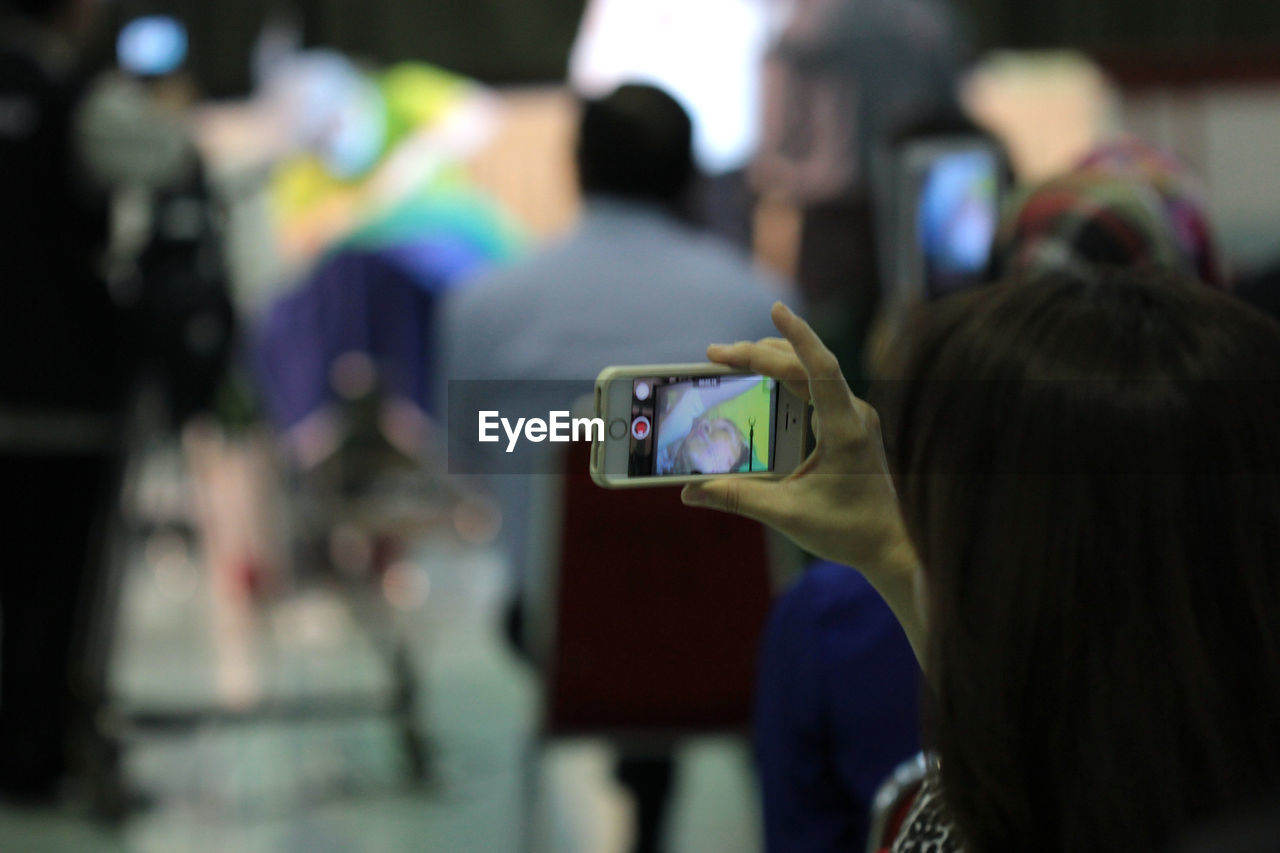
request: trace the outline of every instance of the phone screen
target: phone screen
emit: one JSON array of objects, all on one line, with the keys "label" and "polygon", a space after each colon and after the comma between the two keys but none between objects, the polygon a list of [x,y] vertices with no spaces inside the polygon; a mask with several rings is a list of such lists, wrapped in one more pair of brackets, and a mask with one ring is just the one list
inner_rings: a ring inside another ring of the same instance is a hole
[{"label": "phone screen", "polygon": [[993,152],[978,150],[948,152],[938,157],[925,174],[916,209],[916,230],[918,245],[924,260],[925,285],[930,295],[936,297],[976,284],[985,274],[999,217],[999,163]]},{"label": "phone screen", "polygon": [[628,473],[632,477],[751,473],[772,470],[776,432],[774,421],[778,389],[774,379],[757,375],[720,375],[639,378],[632,381],[632,395]]}]

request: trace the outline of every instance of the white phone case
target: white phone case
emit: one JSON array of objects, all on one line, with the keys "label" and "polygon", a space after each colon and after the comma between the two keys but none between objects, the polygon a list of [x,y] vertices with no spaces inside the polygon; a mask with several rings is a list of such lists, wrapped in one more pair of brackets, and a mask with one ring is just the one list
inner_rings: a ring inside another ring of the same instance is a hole
[{"label": "white phone case", "polygon": [[[608,367],[601,371],[595,382],[595,416],[607,419],[604,405],[608,397],[610,384],[617,380],[664,376],[751,375],[751,371],[710,363],[669,364]],[[593,442],[590,460],[590,471],[593,481],[599,486],[612,489],[669,486],[722,479],[728,476],[735,478],[749,477],[753,478],[778,479],[790,472],[766,471],[755,473],[672,475],[657,477],[608,477],[603,468],[604,445],[609,441],[607,434],[604,442]],[[804,427],[807,428],[807,410]]]}]

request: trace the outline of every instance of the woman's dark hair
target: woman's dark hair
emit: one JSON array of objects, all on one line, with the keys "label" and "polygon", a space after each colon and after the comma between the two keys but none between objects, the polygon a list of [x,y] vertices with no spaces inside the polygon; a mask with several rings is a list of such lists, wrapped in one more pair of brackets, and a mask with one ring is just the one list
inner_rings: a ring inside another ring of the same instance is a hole
[{"label": "woman's dark hair", "polygon": [[675,207],[682,202],[696,174],[692,148],[693,133],[691,119],[679,102],[658,87],[640,84],[625,84],[601,99],[587,101],[583,104],[577,152],[579,180],[583,193],[609,195],[656,202]]},{"label": "woman's dark hair", "polygon": [[1136,851],[1160,849],[1177,830],[1280,786],[1280,327],[1248,307],[1197,284],[1146,273],[1113,271],[1089,279],[1064,277],[995,285],[927,308],[908,344],[906,380],[891,419],[889,451],[907,525],[925,568],[930,636],[927,655],[934,695],[926,726],[940,755],[944,796],[967,846],[973,851]]}]

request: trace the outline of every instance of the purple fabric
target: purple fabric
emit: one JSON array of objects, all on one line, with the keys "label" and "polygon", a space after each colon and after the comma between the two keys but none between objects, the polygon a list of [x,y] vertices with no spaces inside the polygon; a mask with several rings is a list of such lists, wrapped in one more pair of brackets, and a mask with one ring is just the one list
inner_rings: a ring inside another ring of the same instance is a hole
[{"label": "purple fabric", "polygon": [[379,250],[387,259],[413,278],[422,286],[434,293],[442,292],[450,289],[458,283],[467,279],[468,275],[491,261],[473,243],[462,237],[439,236],[432,239],[391,246]]},{"label": "purple fabric", "polygon": [[334,399],[329,372],[335,358],[356,351],[370,356],[378,368],[379,380],[384,393],[409,399],[425,412],[431,412],[437,359],[432,335],[440,295],[483,261],[479,254],[459,244],[440,241],[423,242],[370,250],[345,250],[327,258],[299,288],[273,303],[255,340],[254,369],[272,421],[281,429],[291,428]]}]

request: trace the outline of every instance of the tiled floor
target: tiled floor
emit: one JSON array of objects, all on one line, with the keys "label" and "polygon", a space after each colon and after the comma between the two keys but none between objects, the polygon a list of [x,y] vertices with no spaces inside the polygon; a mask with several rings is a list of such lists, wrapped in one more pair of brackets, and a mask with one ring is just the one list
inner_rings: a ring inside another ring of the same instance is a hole
[{"label": "tiled floor", "polygon": [[[408,612],[381,611],[414,650],[417,668],[427,687],[421,713],[437,744],[437,782],[423,790],[405,787],[394,728],[381,718],[335,722],[210,723],[182,732],[146,735],[132,744],[126,758],[130,777],[155,803],[114,833],[70,813],[0,811],[0,851],[127,851],[131,853],[404,853],[408,851],[515,851],[521,849],[520,763],[533,717],[535,684],[498,641],[495,615],[502,597],[503,567],[493,553],[442,538],[425,543],[411,561],[431,590],[421,608]],[[229,614],[215,605],[209,582],[198,570],[157,572],[140,558],[126,576],[114,684],[132,706],[189,706],[255,696],[315,696],[327,691],[379,692],[390,680],[373,648],[352,620],[341,596],[322,589],[291,596],[268,609]],[[745,749],[737,743],[704,741],[685,748],[671,830],[672,851],[751,853],[758,848],[758,818]],[[543,764],[540,850],[611,853],[625,849],[629,808],[608,777],[608,753],[595,743],[553,749]]]}]

